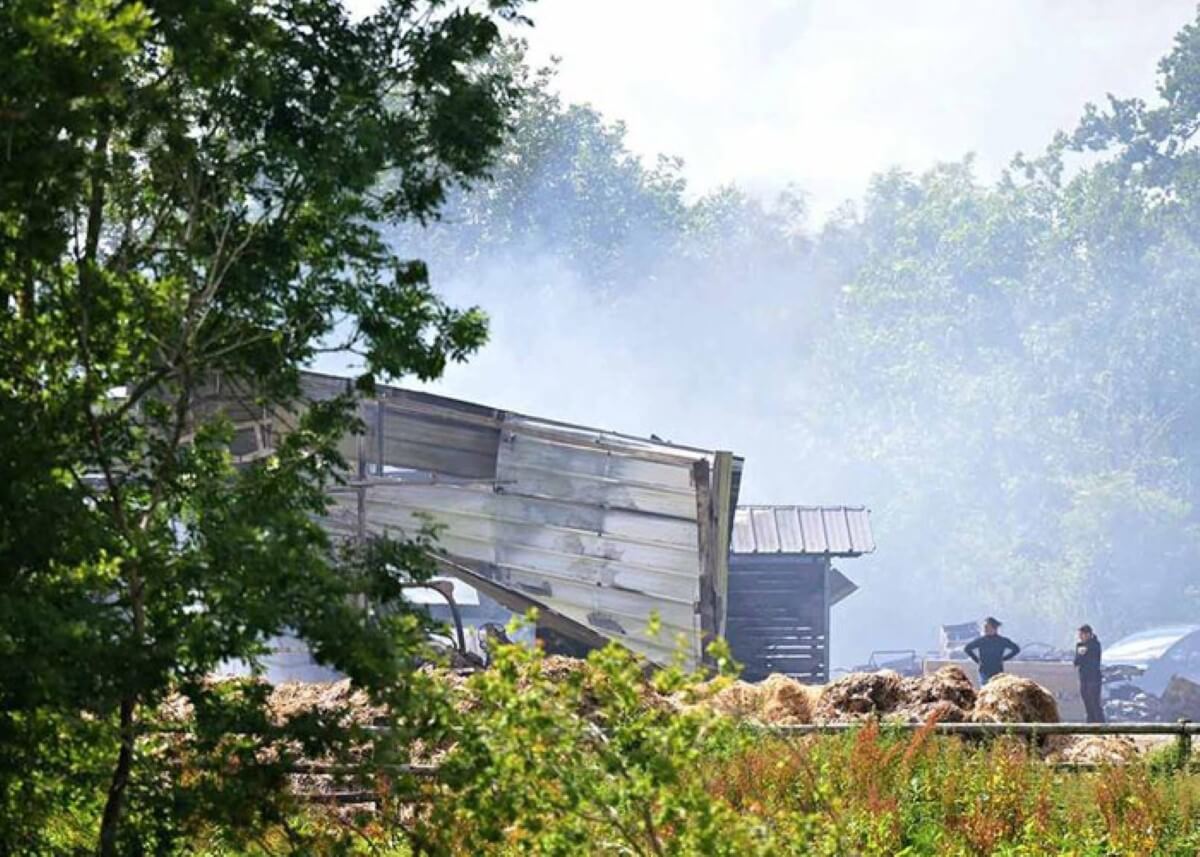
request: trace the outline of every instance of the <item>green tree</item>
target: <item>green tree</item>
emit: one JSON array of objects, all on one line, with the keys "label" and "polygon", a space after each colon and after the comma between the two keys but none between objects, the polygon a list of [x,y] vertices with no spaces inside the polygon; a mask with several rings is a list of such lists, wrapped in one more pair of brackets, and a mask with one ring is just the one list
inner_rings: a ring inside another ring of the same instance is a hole
[{"label": "green tree", "polygon": [[[29,854],[99,849],[101,854],[165,852],[206,817],[249,832],[280,812],[272,797],[291,749],[329,753],[365,738],[322,718],[275,724],[265,717],[261,687],[216,688],[205,677],[228,658],[256,661],[271,636],[292,630],[323,660],[398,707],[411,689],[404,673],[421,638],[419,622],[403,611],[375,620],[351,605],[356,596],[396,601],[395,569],[421,572],[422,544],[382,543],[363,550],[337,551],[315,522],[343,468],[337,438],[356,427],[350,394],[301,403],[298,371],[324,347],[352,348],[363,360],[362,390],[379,376],[432,378],[484,341],[484,317],[445,306],[430,289],[423,264],[399,257],[380,240],[377,224],[433,218],[450,189],[484,175],[502,135],[516,87],[488,58],[499,44],[498,18],[516,19],[518,0],[470,4],[392,0],[359,21],[333,0],[221,0],[13,0],[0,11],[0,463],[0,852]],[[268,459],[234,467],[229,422],[200,408],[199,394],[217,376],[249,391],[257,406],[292,415],[294,426]],[[185,771],[150,733],[161,703],[178,690],[196,711]],[[84,820],[84,839],[64,842],[49,821],[65,810]]]}]

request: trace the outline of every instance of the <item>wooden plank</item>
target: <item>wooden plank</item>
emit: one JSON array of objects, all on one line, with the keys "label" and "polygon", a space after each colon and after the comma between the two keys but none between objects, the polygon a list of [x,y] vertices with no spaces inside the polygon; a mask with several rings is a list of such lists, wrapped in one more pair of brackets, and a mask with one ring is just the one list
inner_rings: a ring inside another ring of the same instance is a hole
[{"label": "wooden plank", "polygon": [[714,606],[715,632],[718,637],[724,633],[727,614],[727,604],[730,569],[729,563],[732,538],[732,525],[735,503],[733,492],[733,480],[734,460],[730,452],[717,452],[714,458],[713,499],[712,523],[714,528],[715,551],[713,556],[714,570],[714,585],[716,601]]},{"label": "wooden plank", "polygon": [[716,537],[713,524],[716,513],[712,500],[710,467],[708,460],[699,460],[693,466],[693,481],[696,486],[696,518],[698,523],[697,542],[699,547],[700,569],[700,596],[698,602],[701,635],[700,648],[703,652],[722,630],[717,614],[717,602],[715,566]]}]

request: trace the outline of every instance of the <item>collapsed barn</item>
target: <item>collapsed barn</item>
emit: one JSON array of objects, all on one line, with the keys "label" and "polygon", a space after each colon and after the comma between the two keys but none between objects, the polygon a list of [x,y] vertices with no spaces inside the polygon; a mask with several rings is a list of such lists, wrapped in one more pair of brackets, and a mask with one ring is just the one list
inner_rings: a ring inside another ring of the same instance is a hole
[{"label": "collapsed barn", "polygon": [[[829,563],[833,557],[856,556],[873,548],[866,510],[780,507],[771,533],[758,533],[766,508],[736,510],[743,462],[731,452],[696,448],[529,416],[426,393],[382,386],[358,403],[364,433],[346,437],[341,451],[352,467],[323,524],[344,538],[411,534],[432,523],[438,527],[439,571],[472,586],[483,602],[516,613],[538,610],[537,635],[549,650],[577,655],[613,639],[659,664],[671,660],[682,642],[685,664],[702,664],[709,641],[734,632],[736,650],[746,654],[748,673],[771,669],[808,681],[824,681],[828,674],[829,607],[856,588]],[[242,390],[217,378],[206,393],[202,408],[225,410],[237,428],[233,453],[247,460],[269,453],[276,438],[290,429],[295,415],[265,412]],[[348,379],[306,372],[302,389],[309,400],[327,400],[348,391]],[[649,634],[652,617],[658,617],[659,633]]]}]

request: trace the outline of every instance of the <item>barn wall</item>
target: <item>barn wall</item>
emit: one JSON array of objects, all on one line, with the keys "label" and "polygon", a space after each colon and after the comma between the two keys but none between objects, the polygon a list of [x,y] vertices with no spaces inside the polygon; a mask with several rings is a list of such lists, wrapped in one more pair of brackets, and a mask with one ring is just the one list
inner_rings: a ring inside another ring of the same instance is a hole
[{"label": "barn wall", "polygon": [[829,585],[830,561],[823,557],[771,554],[734,554],[730,558],[726,637],[735,660],[743,664],[743,679],[757,682],[773,672],[787,674],[807,683],[822,683],[828,680],[829,664],[828,643],[830,608]]},{"label": "barn wall", "polygon": [[[336,535],[359,539],[373,533],[413,534],[428,522],[438,526],[444,573],[460,577],[512,609],[540,608],[550,628],[591,645],[614,639],[660,663],[671,659],[682,637],[687,663],[701,662],[706,642],[724,633],[729,552],[739,461],[729,453],[696,449],[507,412],[483,405],[382,386],[373,397],[360,400],[359,415],[366,432],[346,438],[340,448],[351,466],[346,485],[337,491],[325,525]],[[270,452],[273,442],[295,424],[296,414],[264,414],[231,385],[215,383],[203,406],[227,411],[246,435],[240,457],[248,461]],[[346,393],[347,380],[307,373],[303,380],[306,397],[317,401]],[[645,633],[654,613],[661,619],[661,633],[654,639]]]}]

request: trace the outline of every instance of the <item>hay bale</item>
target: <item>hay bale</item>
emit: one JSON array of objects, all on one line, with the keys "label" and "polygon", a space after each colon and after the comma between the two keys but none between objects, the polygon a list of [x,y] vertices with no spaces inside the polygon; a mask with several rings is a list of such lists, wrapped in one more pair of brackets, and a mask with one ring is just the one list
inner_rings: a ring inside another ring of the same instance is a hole
[{"label": "hay bale", "polygon": [[990,681],[978,692],[974,709],[970,718],[973,722],[994,723],[1036,722],[1051,723],[1060,721],[1056,702],[1050,692],[1030,679],[1008,674],[1001,674]]},{"label": "hay bale", "polygon": [[758,685],[761,709],[761,718],[765,723],[779,725],[807,724],[812,722],[812,711],[814,698],[812,689],[789,677],[781,674],[773,674]]},{"label": "hay bale", "polygon": [[540,663],[540,672],[543,677],[553,681],[566,681],[579,674],[587,675],[589,671],[589,666],[586,660],[560,655],[550,655],[543,658]]},{"label": "hay bale", "polygon": [[970,717],[970,709],[966,709],[948,700],[939,700],[932,702],[906,704],[897,709],[885,718],[889,720],[904,723],[956,723],[967,722]]},{"label": "hay bale", "polygon": [[749,718],[757,718],[761,707],[762,694],[760,686],[739,680],[721,690],[704,702],[709,709],[718,713],[734,717]]},{"label": "hay bale", "polygon": [[960,709],[970,711],[975,705],[977,693],[971,680],[961,668],[955,665],[946,665],[931,674],[904,679],[901,686],[902,705],[907,707],[916,706],[928,707],[940,702],[948,702]]},{"label": "hay bale", "polygon": [[867,716],[887,714],[896,709],[901,702],[901,677],[894,671],[885,670],[875,673],[852,673],[838,679],[823,688],[814,713],[818,722],[834,722],[860,719]]},{"label": "hay bale", "polygon": [[1137,760],[1140,754],[1137,745],[1129,736],[1105,735],[1088,735],[1086,736],[1051,736],[1047,747],[1050,751],[1046,757],[1048,762],[1058,764],[1125,765]]},{"label": "hay bale", "polygon": [[287,682],[274,685],[268,699],[268,707],[276,721],[284,721],[300,715],[315,713],[324,715],[341,714],[348,715],[350,721],[356,723],[366,723],[386,716],[386,711],[383,707],[372,705],[366,693],[353,687],[349,678],[333,682]]}]

